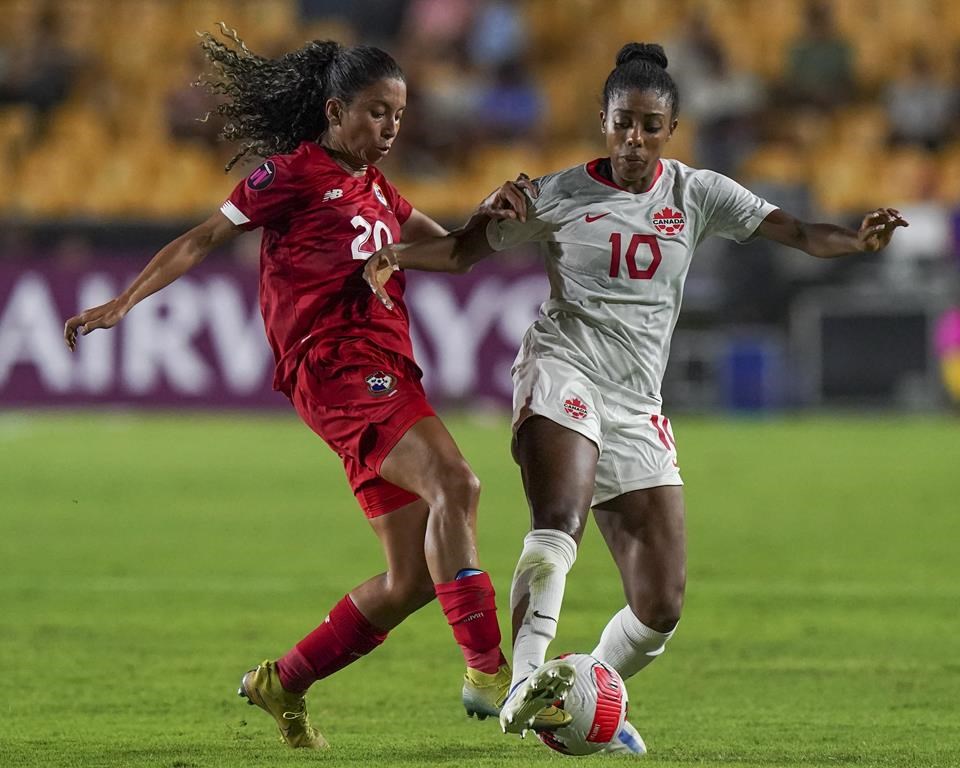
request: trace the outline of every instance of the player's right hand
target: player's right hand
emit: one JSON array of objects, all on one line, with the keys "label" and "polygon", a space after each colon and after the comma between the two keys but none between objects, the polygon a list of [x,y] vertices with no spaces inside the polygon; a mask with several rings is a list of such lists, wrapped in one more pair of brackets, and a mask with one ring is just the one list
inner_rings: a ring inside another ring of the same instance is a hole
[{"label": "player's right hand", "polygon": [[479,213],[495,220],[515,219],[525,223],[527,212],[528,200],[524,192],[527,192],[535,200],[539,193],[536,186],[525,173],[521,173],[515,181],[508,181],[492,192],[480,205],[478,209]]},{"label": "player's right hand", "polygon": [[363,277],[375,295],[387,309],[392,310],[394,305],[385,288],[393,273],[400,269],[395,245],[389,244],[379,250],[365,262],[363,270]]},{"label": "player's right hand", "polygon": [[81,313],[68,319],[64,327],[64,338],[67,346],[71,351],[75,349],[77,341],[77,334],[86,335],[95,329],[106,329],[114,326],[125,316],[126,312],[122,307],[119,299],[116,298],[100,306],[88,309]]}]

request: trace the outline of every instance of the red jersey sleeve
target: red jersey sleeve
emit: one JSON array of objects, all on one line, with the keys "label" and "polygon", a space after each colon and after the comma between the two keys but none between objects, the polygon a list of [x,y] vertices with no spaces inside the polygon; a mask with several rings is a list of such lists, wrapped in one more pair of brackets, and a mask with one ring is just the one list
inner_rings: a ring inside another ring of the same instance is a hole
[{"label": "red jersey sleeve", "polygon": [[219,210],[234,224],[246,230],[251,230],[288,217],[300,202],[300,175],[288,156],[277,156],[267,160],[251,172],[248,177],[237,185]]},{"label": "red jersey sleeve", "polygon": [[384,176],[380,173],[380,182],[384,193],[397,220],[398,224],[402,225],[409,217],[414,208]]}]

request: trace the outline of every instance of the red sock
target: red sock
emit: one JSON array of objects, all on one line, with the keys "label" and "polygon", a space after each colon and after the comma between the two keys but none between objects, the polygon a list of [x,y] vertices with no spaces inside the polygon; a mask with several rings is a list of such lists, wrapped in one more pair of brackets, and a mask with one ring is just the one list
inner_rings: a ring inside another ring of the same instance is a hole
[{"label": "red sock", "polygon": [[450,582],[435,585],[435,591],[448,622],[452,627],[455,639],[460,646],[468,666],[490,674],[496,673],[505,660],[500,650],[501,635],[497,620],[494,588],[487,573],[483,572]]},{"label": "red sock", "polygon": [[303,692],[314,682],[332,674],[370,652],[385,640],[388,633],[372,625],[357,608],[347,594],[330,612],[323,622],[278,661],[278,674],[283,688],[291,692]]}]

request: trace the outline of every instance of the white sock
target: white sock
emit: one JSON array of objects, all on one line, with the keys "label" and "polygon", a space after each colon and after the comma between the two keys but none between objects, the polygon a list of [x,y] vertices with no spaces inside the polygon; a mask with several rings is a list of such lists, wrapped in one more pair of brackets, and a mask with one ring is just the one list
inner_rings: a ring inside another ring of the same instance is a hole
[{"label": "white sock", "polygon": [[676,628],[667,633],[661,633],[643,624],[627,605],[614,615],[603,630],[597,646],[592,652],[593,656],[615,668],[623,679],[627,679],[651,663],[664,652],[666,642],[673,636]]},{"label": "white sock", "polygon": [[526,601],[526,607],[514,645],[512,662],[513,674],[512,686],[526,677],[544,662],[548,646],[556,634],[567,574],[576,559],[577,545],[571,536],[558,530],[543,529],[530,531],[524,539],[524,546],[516,567],[511,587],[511,616]]}]

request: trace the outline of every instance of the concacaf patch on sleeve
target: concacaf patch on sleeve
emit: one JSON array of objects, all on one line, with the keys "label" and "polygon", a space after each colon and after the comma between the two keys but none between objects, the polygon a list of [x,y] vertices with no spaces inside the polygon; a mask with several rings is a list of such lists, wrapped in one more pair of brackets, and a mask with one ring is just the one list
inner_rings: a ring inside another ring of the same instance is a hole
[{"label": "concacaf patch on sleeve", "polygon": [[265,189],[273,182],[276,175],[276,169],[275,165],[271,160],[267,160],[259,166],[248,176],[246,184],[248,188],[254,191],[259,191]]}]

